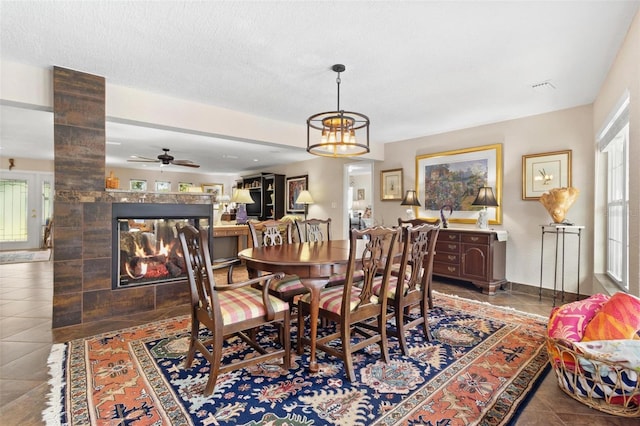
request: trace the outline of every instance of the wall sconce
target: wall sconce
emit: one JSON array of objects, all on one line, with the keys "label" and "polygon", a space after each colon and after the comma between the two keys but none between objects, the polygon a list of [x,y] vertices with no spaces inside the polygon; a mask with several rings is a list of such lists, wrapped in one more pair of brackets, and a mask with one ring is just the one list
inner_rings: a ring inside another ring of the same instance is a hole
[{"label": "wall sconce", "polygon": [[479,212],[479,216],[477,222],[477,227],[481,229],[487,229],[488,227],[487,206],[496,207],[498,206],[498,204],[491,187],[484,186],[479,189],[476,198],[471,205],[479,205],[485,208]]},{"label": "wall sconce", "polygon": [[295,201],[295,204],[304,204],[304,208],[305,222],[307,219],[308,209],[308,205],[310,204],[314,204],[314,201],[309,191],[307,190],[302,190]]},{"label": "wall sconce", "polygon": [[415,219],[415,215],[414,208],[415,206],[420,207],[421,205],[418,198],[417,194],[415,190],[407,190],[405,196],[400,204],[407,206],[413,206],[406,210],[407,216],[409,220]]}]

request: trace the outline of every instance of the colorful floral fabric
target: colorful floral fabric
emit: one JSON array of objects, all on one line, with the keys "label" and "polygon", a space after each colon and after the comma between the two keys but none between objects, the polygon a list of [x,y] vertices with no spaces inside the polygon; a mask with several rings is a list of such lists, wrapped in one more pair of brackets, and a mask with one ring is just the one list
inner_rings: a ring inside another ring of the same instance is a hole
[{"label": "colorful floral fabric", "polygon": [[622,292],[618,292],[612,296],[608,302],[602,306],[601,310],[591,319],[584,331],[583,341],[598,340],[627,339],[640,339],[640,299],[632,295]]},{"label": "colorful floral fabric", "polygon": [[553,309],[548,324],[548,333],[549,337],[576,342],[581,341],[584,335],[584,331],[589,323],[606,302],[609,300],[609,296],[602,294],[596,294],[586,299],[569,303]]}]

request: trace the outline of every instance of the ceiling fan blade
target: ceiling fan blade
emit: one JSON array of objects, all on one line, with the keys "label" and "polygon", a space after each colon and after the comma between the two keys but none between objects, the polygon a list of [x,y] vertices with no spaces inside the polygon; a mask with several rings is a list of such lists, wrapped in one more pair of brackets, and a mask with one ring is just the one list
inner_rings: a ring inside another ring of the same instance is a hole
[{"label": "ceiling fan blade", "polygon": [[175,165],[190,167],[197,168],[201,167],[199,166],[201,165],[196,164],[189,160],[175,160],[170,162]]},{"label": "ceiling fan blade", "polygon": [[135,154],[131,156],[132,159],[126,161],[133,162],[137,162],[135,161],[144,162],[156,162],[160,161],[160,160],[156,158],[152,158],[138,155],[135,155]]},{"label": "ceiling fan blade", "polygon": [[149,163],[157,163],[161,160],[147,159],[141,157],[138,159],[131,159],[127,160],[128,162],[132,162]]}]

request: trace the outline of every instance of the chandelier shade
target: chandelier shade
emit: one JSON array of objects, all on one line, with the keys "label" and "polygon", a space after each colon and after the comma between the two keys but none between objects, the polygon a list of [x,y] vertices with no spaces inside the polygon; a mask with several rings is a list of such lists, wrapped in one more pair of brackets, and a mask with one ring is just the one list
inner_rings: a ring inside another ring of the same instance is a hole
[{"label": "chandelier shade", "polygon": [[337,110],[325,112],[312,115],[307,120],[307,152],[318,156],[335,157],[348,157],[366,154],[370,152],[369,141],[369,130],[370,120],[366,115],[355,112],[340,110],[340,73],[347,69],[341,64],[336,64],[331,69],[338,73],[337,81]]}]

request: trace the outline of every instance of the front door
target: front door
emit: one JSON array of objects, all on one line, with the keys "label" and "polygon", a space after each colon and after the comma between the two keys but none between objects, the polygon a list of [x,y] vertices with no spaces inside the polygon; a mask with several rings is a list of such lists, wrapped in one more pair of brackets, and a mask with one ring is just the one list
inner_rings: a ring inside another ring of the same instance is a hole
[{"label": "front door", "polygon": [[43,233],[46,222],[51,217],[52,209],[53,173],[32,173],[0,172],[0,250],[36,249],[43,246]]}]

